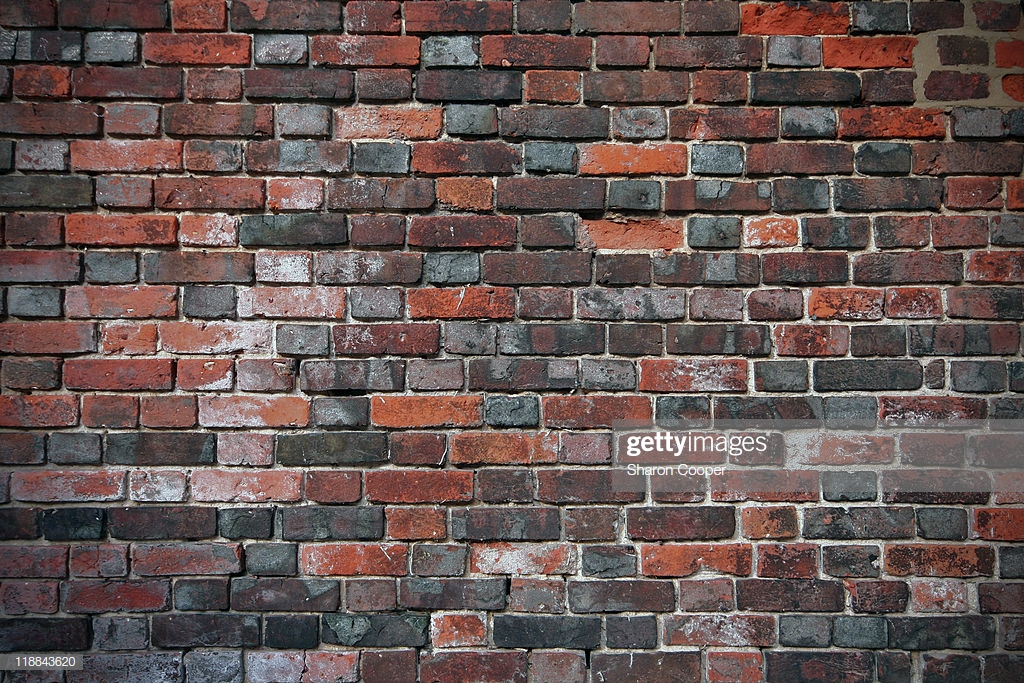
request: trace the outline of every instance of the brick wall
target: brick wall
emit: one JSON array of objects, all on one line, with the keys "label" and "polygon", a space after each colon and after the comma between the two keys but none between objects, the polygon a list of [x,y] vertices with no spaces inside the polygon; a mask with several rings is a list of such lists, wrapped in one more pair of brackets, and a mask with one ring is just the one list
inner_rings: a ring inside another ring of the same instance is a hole
[{"label": "brick wall", "polygon": [[[263,0],[14,0],[0,3],[0,355],[0,650],[77,652],[87,663],[66,681],[404,681],[1019,682],[1024,660],[1024,492],[1017,441],[998,440],[987,456],[957,435],[838,441],[810,467],[784,460],[726,461],[727,472],[693,494],[634,494],[612,485],[611,430],[615,419],[830,418],[937,420],[1023,416],[1021,321],[1024,317],[1024,46],[1019,2],[670,2]],[[881,471],[899,466],[909,481],[941,481],[941,468],[968,468],[967,482],[901,495]]]}]

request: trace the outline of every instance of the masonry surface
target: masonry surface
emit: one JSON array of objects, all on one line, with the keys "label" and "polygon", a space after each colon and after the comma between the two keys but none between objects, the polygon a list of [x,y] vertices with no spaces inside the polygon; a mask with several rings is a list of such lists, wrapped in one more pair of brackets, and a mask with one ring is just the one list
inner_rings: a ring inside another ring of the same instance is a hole
[{"label": "masonry surface", "polygon": [[401,682],[1020,683],[1024,662],[1024,489],[1020,442],[898,431],[874,440],[832,431],[810,457],[721,458],[725,471],[691,492],[635,494],[612,485],[613,422],[795,417],[921,422],[1024,418],[1024,177],[1024,49],[1019,2],[934,2],[139,0],[2,0],[0,13],[0,651],[83,655],[83,670],[42,674],[0,672],[3,681],[194,683]]}]

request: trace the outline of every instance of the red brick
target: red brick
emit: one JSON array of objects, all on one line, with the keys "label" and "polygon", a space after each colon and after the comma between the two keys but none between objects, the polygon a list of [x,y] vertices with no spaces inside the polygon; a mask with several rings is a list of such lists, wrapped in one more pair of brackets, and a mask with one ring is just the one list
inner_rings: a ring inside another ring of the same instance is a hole
[{"label": "red brick", "polygon": [[46,471],[17,471],[11,474],[11,498],[15,500],[39,502],[100,502],[124,500],[126,492],[124,471],[102,471],[48,470]]},{"label": "red brick", "polygon": [[52,581],[4,581],[0,586],[0,605],[5,615],[42,614],[52,614],[58,612],[59,602],[59,583]]},{"label": "red brick", "polygon": [[1024,282],[1024,251],[978,251],[970,253],[966,268],[966,280],[973,282],[1018,283]]},{"label": "red brick", "polygon": [[92,246],[127,246],[172,245],[177,243],[177,219],[173,216],[146,215],[88,214],[72,214],[65,217],[66,240],[68,244],[80,244]]},{"label": "red brick", "polygon": [[0,426],[32,428],[45,427],[67,427],[77,425],[79,417],[78,397],[74,396],[41,395],[37,396],[21,396],[5,395],[0,397]]},{"label": "red brick", "polygon": [[481,614],[468,614],[434,613],[431,617],[430,631],[431,635],[431,643],[434,647],[447,648],[454,647],[487,646],[487,626],[485,616]]},{"label": "red brick", "polygon": [[846,354],[849,348],[850,333],[848,326],[832,325],[814,325],[792,324],[790,325],[781,325],[773,331],[773,340],[777,353],[782,356],[841,356]]},{"label": "red brick", "polygon": [[736,543],[732,544],[673,544],[655,545],[641,544],[640,549],[641,571],[644,575],[664,577],[689,576],[703,570],[718,573],[745,576],[750,575],[752,564],[752,550],[749,544]]},{"label": "red brick", "polygon": [[473,679],[481,683],[522,683],[526,682],[527,656],[526,652],[506,651],[455,651],[453,652],[435,652],[422,655],[420,667],[423,679],[441,683],[459,683],[464,680],[467,671],[473,671]]},{"label": "red brick", "polygon": [[34,282],[77,282],[81,271],[81,255],[73,252],[51,251],[6,250],[0,253],[0,282],[11,283]]},{"label": "red brick", "polygon": [[787,35],[844,35],[849,31],[849,10],[846,3],[834,2],[816,2],[812,4],[803,4],[780,2],[767,4],[758,3],[741,5],[741,33],[748,34]]},{"label": "red brick", "polygon": [[341,25],[341,3],[331,0],[280,0],[273,2],[262,0],[238,0],[232,2],[231,13],[231,25],[236,30],[254,29],[263,30],[303,30],[307,31],[324,30],[338,30]]},{"label": "red brick", "polygon": [[777,110],[768,108],[686,108],[672,110],[670,114],[670,137],[677,139],[720,140],[775,138],[779,133],[779,115]]},{"label": "red brick", "polygon": [[743,224],[743,245],[750,247],[777,247],[796,246],[800,238],[799,224],[796,219],[772,216],[773,217],[755,217],[745,218]]},{"label": "red brick", "polygon": [[906,37],[853,37],[831,38],[822,38],[822,61],[825,68],[865,69],[870,68],[908,68],[913,66],[913,51],[918,42],[916,38]]},{"label": "red brick", "polygon": [[777,578],[816,578],[819,571],[818,561],[819,549],[817,545],[808,543],[790,543],[786,544],[758,544],[757,575],[762,577]]},{"label": "red brick", "polygon": [[6,244],[11,245],[36,247],[43,246],[58,246],[63,243],[62,232],[63,217],[56,214],[47,214],[31,213],[25,214],[11,213],[6,216],[4,236]]},{"label": "red brick", "polygon": [[877,320],[882,318],[883,290],[851,287],[836,287],[832,288],[812,288],[808,301],[808,314],[812,319],[833,320]]},{"label": "red brick", "polygon": [[140,419],[142,426],[157,428],[185,428],[194,427],[197,423],[197,409],[196,396],[176,396],[164,396],[142,397]]},{"label": "red brick", "polygon": [[306,471],[304,488],[306,500],[322,503],[353,503],[358,502],[361,496],[361,479],[358,472],[331,471]]},{"label": "red brick", "polygon": [[587,396],[547,396],[542,398],[542,408],[545,426],[566,429],[579,429],[610,428],[618,420],[643,422],[652,419],[651,399],[646,396],[604,395],[589,395]]},{"label": "red brick", "polygon": [[236,246],[238,239],[238,229],[239,221],[237,217],[220,214],[216,215],[202,215],[186,214],[179,217],[180,224],[179,235],[182,244],[192,246]]},{"label": "red brick", "polygon": [[467,0],[455,0],[444,3],[412,3],[405,6],[406,31],[410,33],[421,33],[474,32],[472,33],[512,31],[512,2],[493,0],[484,4]]},{"label": "red brick", "polygon": [[301,427],[308,425],[309,415],[309,401],[301,397],[213,396],[200,397],[199,409],[200,425],[208,427]]},{"label": "red brick", "polygon": [[338,110],[335,115],[334,135],[336,139],[345,140],[363,138],[420,140],[436,139],[441,135],[443,107],[428,107],[412,108],[396,106],[375,106],[373,107],[348,107]]},{"label": "red brick", "polygon": [[763,655],[759,652],[733,652],[709,651],[707,655],[707,674],[709,683],[758,683],[762,681]]},{"label": "red brick", "polygon": [[456,427],[469,427],[482,425],[482,413],[483,401],[481,396],[373,396],[371,400],[371,422],[379,426],[396,428],[449,426]]},{"label": "red brick", "polygon": [[401,29],[401,3],[387,0],[379,1],[366,1],[358,0],[345,5],[345,27],[347,33],[399,33]]},{"label": "red brick", "polygon": [[671,616],[666,618],[665,627],[665,639],[667,644],[675,645],[728,646],[770,646],[774,641],[774,618],[770,616],[754,615],[699,615],[697,616]]},{"label": "red brick", "polygon": [[650,53],[649,37],[645,36],[629,36],[601,35],[596,37],[596,58],[597,66],[646,66],[648,62]]},{"label": "red brick", "polygon": [[761,175],[788,174],[810,174],[814,175],[840,173],[847,174],[853,172],[853,151],[851,145],[826,143],[756,143],[749,145],[747,153],[747,173]]},{"label": "red brick", "polygon": [[233,574],[241,571],[242,545],[237,543],[174,543],[172,544],[135,544],[132,549],[131,563],[133,572],[138,576],[201,575]]},{"label": "red brick", "polygon": [[146,580],[124,581],[98,580],[80,580],[67,582],[63,608],[70,613],[143,612],[154,612],[166,610],[170,604],[170,582],[166,580]]},{"label": "red brick", "polygon": [[[265,137],[273,134],[273,108],[269,105],[233,104],[188,104],[168,104],[164,108],[164,129],[167,134],[180,136],[259,137]],[[228,180],[239,183],[239,179],[201,179],[207,182],[217,182]]]},{"label": "red brick", "polygon": [[227,432],[218,434],[217,449],[217,461],[222,464],[229,465],[241,465],[262,466],[271,465],[273,461],[273,452],[274,438],[272,434],[243,433]]},{"label": "red brick", "polygon": [[[936,577],[968,577],[993,575],[995,554],[993,548],[985,546],[938,544],[893,544],[885,546],[884,557],[884,570],[890,574],[898,576],[914,575]],[[975,510],[976,519],[986,511]]]},{"label": "red brick", "polygon": [[910,107],[885,106],[881,107],[854,108],[841,110],[839,120],[839,135],[844,138],[916,138],[921,139],[944,138],[946,130],[946,117],[942,109],[925,109]]},{"label": "red brick", "polygon": [[206,360],[202,359],[178,359],[177,364],[177,388],[188,391],[203,390],[231,390],[233,383],[233,362],[229,359]]},{"label": "red brick", "polygon": [[997,67],[1004,68],[1019,68],[1024,67],[1024,40],[1003,40],[995,43],[995,54]]},{"label": "red brick", "polygon": [[457,465],[492,465],[555,463],[558,458],[558,436],[546,432],[536,433],[474,432],[464,432],[452,435],[448,458],[451,463]]},{"label": "red brick", "polygon": [[[192,474],[190,485],[193,500],[204,502],[293,502],[301,499],[302,472],[293,470],[248,470],[208,469],[196,469]],[[269,419],[268,426],[282,426]],[[233,426],[261,426],[249,424]]]},{"label": "red brick", "polygon": [[425,471],[403,470],[379,470],[366,473],[366,496],[369,501],[389,503],[446,503],[469,502],[473,497],[473,473],[469,471],[429,470]]},{"label": "red brick", "polygon": [[262,179],[248,178],[232,178],[206,177],[204,178],[156,178],[154,184],[154,193],[155,203],[158,208],[177,210],[232,209],[259,209],[263,207],[264,197],[264,183]]},{"label": "red brick", "polygon": [[166,28],[168,19],[167,3],[162,0],[140,0],[127,4],[111,0],[83,0],[83,1],[60,6],[59,11],[60,25],[65,26],[84,27],[91,28],[114,27],[140,29],[155,28]]},{"label": "red brick", "polygon": [[638,220],[583,220],[585,235],[580,241],[587,241],[598,249],[621,249],[672,250],[682,248],[686,226],[685,221],[680,219],[642,219]]},{"label": "red brick", "polygon": [[209,30],[222,31],[227,28],[227,14],[225,2],[221,0],[176,0],[171,7],[172,28],[177,31]]},{"label": "red brick", "polygon": [[466,318],[479,319],[511,319],[515,313],[515,291],[509,287],[463,287],[459,288],[422,288],[412,289],[407,292],[409,314],[412,319],[425,318],[454,319]]},{"label": "red brick", "polygon": [[146,61],[153,64],[173,64],[219,66],[248,66],[250,62],[251,36],[239,34],[183,34],[149,33],[144,36],[143,45],[143,56]]},{"label": "red brick", "polygon": [[639,387],[642,391],[695,393],[745,391],[747,384],[747,364],[746,360],[721,359],[717,360],[695,359],[645,359],[640,361],[640,376]]},{"label": "red brick", "polygon": [[12,82],[14,94],[19,97],[29,99],[34,98],[63,99],[71,96],[71,68],[46,65],[25,65],[15,67]]},{"label": "red brick", "polygon": [[85,427],[124,429],[137,427],[139,415],[139,400],[137,396],[90,394],[82,397],[82,423]]},{"label": "red brick", "polygon": [[885,316],[893,318],[911,318],[924,319],[940,317],[942,312],[941,290],[931,287],[901,287],[885,289]]},{"label": "red brick", "polygon": [[92,323],[62,322],[8,322],[0,324],[0,353],[37,355],[42,354],[73,354],[97,350],[96,337],[96,325]]},{"label": "red brick", "polygon": [[919,580],[911,582],[911,610],[924,613],[935,612],[947,613],[966,612],[968,608],[967,582],[956,580],[943,580]]},{"label": "red brick", "polygon": [[796,508],[792,506],[756,506],[743,508],[741,512],[743,532],[744,537],[752,539],[777,539],[794,538],[799,534],[799,526],[796,513]]},{"label": "red brick", "polygon": [[583,78],[583,97],[587,103],[655,103],[664,104],[680,102],[685,103],[688,98],[689,84],[688,79],[676,73],[664,72],[654,72],[607,71],[603,72],[585,72]]},{"label": "red brick", "polygon": [[387,539],[392,540],[437,540],[442,539],[447,535],[446,516],[445,508],[441,507],[411,506],[413,507],[388,507],[385,512],[387,524]]},{"label": "red brick", "polygon": [[1001,194],[1002,188],[1002,178],[974,177],[954,177],[946,179],[946,195],[944,203],[948,207],[954,209],[1002,209],[1003,201]]},{"label": "red brick", "polygon": [[312,543],[303,545],[300,551],[300,571],[305,574],[320,576],[402,576],[407,574],[406,567],[408,548],[405,544],[389,543],[380,544],[368,543]]},{"label": "red brick", "polygon": [[570,104],[579,103],[581,95],[581,81],[579,72],[563,71],[527,71],[525,75],[525,97],[528,102],[536,102]]},{"label": "red brick", "polygon": [[89,285],[68,288],[65,295],[65,307],[66,315],[71,318],[165,318],[174,317],[178,314],[177,297],[178,291],[176,287],[156,285],[120,285],[98,286]]},{"label": "red brick", "polygon": [[413,146],[412,167],[414,171],[430,175],[439,175],[460,173],[467,174],[505,174],[514,172],[522,164],[521,153],[516,147],[497,142],[446,142],[417,143]]},{"label": "red brick", "polygon": [[336,325],[333,330],[335,349],[337,354],[361,356],[380,355],[433,355],[440,349],[440,326],[436,323],[403,323],[397,324],[381,323],[379,324],[358,324]]},{"label": "red brick", "polygon": [[0,7],[0,24],[9,27],[17,27],[34,28],[56,26],[57,13],[56,0],[41,0],[38,2],[19,4],[6,3]]},{"label": "red brick", "polygon": [[238,315],[243,318],[263,317],[268,318],[316,318],[339,319],[345,317],[345,289],[338,287],[261,287],[241,288],[238,293]]},{"label": "red brick", "polygon": [[420,39],[409,36],[364,36],[360,35],[332,36],[321,35],[310,37],[310,57],[313,65],[358,66],[414,66],[418,64],[420,53]]},{"label": "red brick", "polygon": [[267,180],[267,207],[273,211],[283,211],[321,208],[324,201],[324,184],[322,180],[310,178],[278,178]]},{"label": "red brick", "polygon": [[119,359],[115,360],[83,359],[70,359],[64,362],[64,380],[66,387],[74,389],[126,391],[151,390],[168,390],[172,388],[172,361],[168,359]]},{"label": "red brick", "polygon": [[129,99],[141,98],[164,99],[177,99],[183,95],[182,83],[183,73],[182,68],[156,67],[139,68],[131,67],[113,67],[94,66],[75,68],[73,72],[73,95],[78,98]]},{"label": "red brick", "polygon": [[542,36],[523,36],[483,36],[480,41],[482,62],[484,66],[514,67],[518,68],[553,67],[588,67],[590,62],[592,41],[588,38],[550,35]]},{"label": "red brick", "polygon": [[1024,541],[1024,509],[1018,509],[978,508],[973,511],[973,527],[978,538],[987,540],[1006,541]]},{"label": "red brick", "polygon": [[443,247],[505,247],[514,245],[516,236],[516,219],[511,216],[413,216],[409,227],[408,242],[410,246]]},{"label": "red brick", "polygon": [[51,578],[63,578],[67,576],[68,556],[68,547],[61,545],[32,546],[6,545],[4,554],[0,554],[0,577]]},{"label": "red brick", "polygon": [[1017,101],[1024,102],[1024,74],[1007,74],[1002,77],[1001,84],[1004,92],[1012,99]]},{"label": "red brick", "polygon": [[446,178],[437,178],[436,185],[436,191],[437,201],[441,204],[456,209],[474,211],[487,211],[494,208],[494,189],[492,180],[488,178]]},{"label": "red brick", "polygon": [[666,143],[637,145],[623,144],[594,144],[582,146],[580,150],[580,174],[585,175],[685,175],[687,169],[688,151],[686,145]]},{"label": "red brick", "polygon": [[0,103],[0,132],[7,134],[22,135],[58,135],[62,136],[81,135],[92,135],[98,133],[102,114],[100,108],[93,105],[65,103],[42,103]]},{"label": "red brick", "polygon": [[712,475],[710,482],[712,490],[711,500],[732,502],[745,501],[780,502],[802,502],[818,500],[819,480],[817,471],[803,470],[727,470],[723,475]]},{"label": "red brick", "polygon": [[882,420],[889,423],[933,421],[946,420],[974,420],[984,418],[987,403],[982,399],[935,396],[904,396],[894,397],[884,396],[879,399],[879,415]]}]

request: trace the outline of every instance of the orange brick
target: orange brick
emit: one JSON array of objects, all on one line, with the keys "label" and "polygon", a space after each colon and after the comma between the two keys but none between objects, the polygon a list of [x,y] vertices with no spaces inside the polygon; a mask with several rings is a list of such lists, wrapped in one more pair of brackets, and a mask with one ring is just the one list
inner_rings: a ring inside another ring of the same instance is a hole
[{"label": "orange brick", "polygon": [[221,66],[246,66],[250,65],[251,36],[239,34],[189,34],[149,33],[144,36],[143,47],[143,55],[146,61],[152,64],[159,64]]},{"label": "orange brick", "polygon": [[479,426],[482,422],[482,413],[483,399],[479,396],[374,396],[371,400],[371,420],[373,424],[385,427],[401,428],[406,427],[439,427],[443,426],[464,427]]},{"label": "orange brick", "polygon": [[464,318],[508,319],[513,317],[515,312],[515,298],[514,289],[507,287],[462,287],[460,288],[424,288],[408,290],[407,297],[410,317],[414,319],[423,318],[459,319]]},{"label": "orange brick", "polygon": [[904,37],[842,37],[842,38],[822,38],[822,58],[824,68],[842,68],[855,69],[878,68],[909,68],[913,66],[913,51],[918,42],[916,38]]},{"label": "orange brick", "polygon": [[766,3],[744,4],[741,8],[741,33],[746,34],[779,35],[843,35],[848,32],[849,22],[849,11],[847,3],[831,2],[797,3],[778,2]]},{"label": "orange brick", "polygon": [[364,138],[419,140],[439,138],[441,130],[443,109],[439,107],[413,108],[394,106],[382,106],[378,107],[350,107],[340,108],[335,115],[335,138],[341,140]]},{"label": "orange brick", "polygon": [[794,246],[798,244],[800,236],[799,224],[796,219],[782,217],[770,216],[768,217],[748,217],[744,219],[743,228],[743,245],[750,247],[773,247]]},{"label": "orange brick", "polygon": [[580,174],[585,175],[685,175],[687,168],[688,150],[686,145],[673,143],[636,145],[600,143],[582,146],[580,153]]},{"label": "orange brick", "polygon": [[642,219],[638,220],[583,220],[585,239],[598,249],[621,249],[670,250],[682,248],[687,224],[684,219]]},{"label": "orange brick", "polygon": [[527,101],[551,103],[573,104],[579,102],[581,94],[581,73],[573,71],[527,71],[525,83],[526,97]]},{"label": "orange brick", "polygon": [[686,544],[640,545],[641,570],[644,575],[661,577],[688,576],[704,569],[715,572],[743,576],[750,575],[752,564],[752,549],[750,544]]},{"label": "orange brick", "polygon": [[80,244],[94,246],[129,246],[172,245],[177,243],[177,230],[178,226],[176,217],[167,215],[123,215],[71,214],[65,217],[65,239],[68,244]]},{"label": "orange brick", "polygon": [[387,524],[387,538],[394,540],[419,540],[442,539],[447,535],[446,520],[446,510],[442,507],[431,507],[417,506],[415,507],[388,507],[385,512]]},{"label": "orange brick", "polygon": [[368,543],[323,543],[321,544],[305,544],[300,551],[300,564],[302,573],[320,576],[357,576],[361,575],[380,576],[399,576],[407,574],[406,567],[408,548],[405,544],[387,543],[380,544]]},{"label": "orange brick", "polygon": [[438,178],[436,182],[436,192],[437,200],[442,204],[455,209],[478,211],[486,211],[493,208],[493,181],[488,178]]}]

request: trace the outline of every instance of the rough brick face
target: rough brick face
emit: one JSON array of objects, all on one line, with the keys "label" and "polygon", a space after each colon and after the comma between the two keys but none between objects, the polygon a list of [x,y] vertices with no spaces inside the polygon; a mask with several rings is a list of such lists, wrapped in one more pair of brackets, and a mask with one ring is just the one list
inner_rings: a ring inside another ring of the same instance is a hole
[{"label": "rough brick face", "polygon": [[[83,654],[84,670],[38,680],[269,681],[706,681],[714,683],[1017,681],[1024,640],[1024,503],[1020,435],[1005,427],[1024,415],[1024,179],[1024,45],[1019,4],[1010,0],[916,1],[618,0],[15,0],[0,3],[0,466],[0,650]],[[722,449],[631,456],[621,430],[656,426],[673,434],[730,431]]]}]

